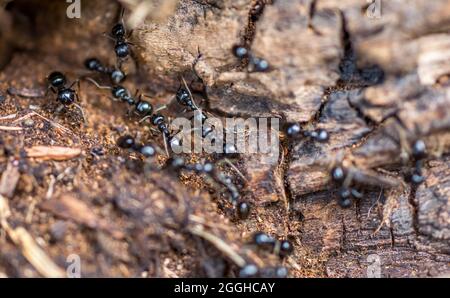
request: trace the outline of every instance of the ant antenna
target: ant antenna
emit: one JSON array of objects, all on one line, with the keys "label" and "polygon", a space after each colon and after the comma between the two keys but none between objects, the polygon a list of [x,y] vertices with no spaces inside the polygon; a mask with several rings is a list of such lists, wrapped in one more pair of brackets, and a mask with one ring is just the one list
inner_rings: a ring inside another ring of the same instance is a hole
[{"label": "ant antenna", "polygon": [[106,89],[110,90],[113,89],[109,86],[103,86],[101,85],[91,78],[87,77],[86,80],[87,80],[94,84],[97,88],[102,89]]}]

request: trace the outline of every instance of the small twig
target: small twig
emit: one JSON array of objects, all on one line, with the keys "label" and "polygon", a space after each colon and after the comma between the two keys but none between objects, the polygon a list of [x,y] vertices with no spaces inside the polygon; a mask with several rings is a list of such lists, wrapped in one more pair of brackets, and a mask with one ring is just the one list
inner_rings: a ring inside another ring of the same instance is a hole
[{"label": "small twig", "polygon": [[246,263],[245,259],[238,254],[231,246],[224,241],[213,234],[204,230],[202,226],[198,226],[188,227],[189,232],[204,239],[208,241],[215,246],[218,250],[222,252],[232,260],[236,265],[240,267],[244,267]]},{"label": "small twig", "polygon": [[219,228],[228,231],[230,230],[230,227],[226,225],[209,222],[208,222],[203,218],[199,216],[192,214],[189,215],[189,220],[196,223],[201,224],[208,227],[215,228]]},{"label": "small twig", "polygon": [[228,164],[234,171],[236,171],[239,176],[247,183],[249,182],[249,181],[237,167],[227,158],[223,158],[224,162]]},{"label": "small twig", "polygon": [[45,199],[50,200],[53,195],[54,190],[54,186],[56,182],[56,180],[54,176],[52,174],[50,177],[50,181],[48,189],[46,193]]},{"label": "small twig", "polygon": [[21,127],[14,127],[4,126],[0,126],[0,130],[7,131],[21,131],[24,129]]}]

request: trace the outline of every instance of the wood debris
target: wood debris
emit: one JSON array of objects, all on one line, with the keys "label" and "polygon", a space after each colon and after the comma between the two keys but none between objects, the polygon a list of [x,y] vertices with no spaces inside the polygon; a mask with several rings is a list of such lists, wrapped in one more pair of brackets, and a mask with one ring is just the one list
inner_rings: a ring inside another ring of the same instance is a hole
[{"label": "wood debris", "polygon": [[48,160],[63,161],[72,159],[78,157],[83,151],[79,148],[73,148],[54,146],[33,146],[35,147],[27,148],[25,150],[28,158],[36,158],[44,160]]}]

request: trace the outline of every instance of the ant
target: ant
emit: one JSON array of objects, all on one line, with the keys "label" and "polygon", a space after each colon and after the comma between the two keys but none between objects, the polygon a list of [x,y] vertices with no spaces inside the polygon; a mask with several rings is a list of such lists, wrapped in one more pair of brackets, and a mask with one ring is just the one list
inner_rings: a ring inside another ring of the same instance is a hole
[{"label": "ant", "polygon": [[151,123],[158,128],[158,129],[163,135],[166,139],[171,140],[171,137],[167,123],[165,121],[165,117],[159,113],[157,114],[152,115],[151,119]]},{"label": "ant", "polygon": [[419,139],[415,141],[412,147],[412,157],[415,164],[414,168],[411,173],[407,176],[408,180],[415,185],[418,185],[422,183],[425,179],[425,178],[422,174],[423,159],[425,159],[427,155],[426,150],[426,146],[424,141]]},{"label": "ant", "polygon": [[130,45],[134,45],[126,40],[131,36],[132,32],[131,30],[127,35],[123,19],[124,11],[124,9],[122,9],[121,16],[121,20],[119,23],[115,24],[111,30],[111,34],[106,36],[115,41],[115,45],[114,50],[116,55],[119,60],[120,61],[121,61],[129,56],[130,52],[129,44]]},{"label": "ant", "polygon": [[155,149],[152,145],[148,144],[144,144],[136,143],[135,139],[131,136],[130,135],[126,135],[121,137],[117,140],[117,144],[120,148],[127,149],[131,149],[136,152],[141,154],[145,157],[147,158],[152,157],[156,154],[156,150]]},{"label": "ant", "polygon": [[253,278],[257,277],[268,278],[285,278],[288,276],[288,272],[287,268],[283,266],[269,267],[264,268],[260,269],[254,264],[250,263],[247,263],[240,269],[239,273],[239,277],[242,278]]},{"label": "ant", "polygon": [[142,99],[143,96],[148,97],[147,95],[140,94],[137,98],[138,90],[134,96],[132,96],[128,89],[120,85],[112,86],[114,87],[107,86],[103,86],[99,85],[96,81],[88,77],[87,80],[93,83],[97,88],[102,89],[106,89],[111,90],[111,95],[112,93],[113,98],[118,99],[129,104],[130,106],[134,106],[135,111],[139,116],[147,117],[153,113],[153,107],[151,103]]},{"label": "ant", "polygon": [[162,134],[164,139],[164,144],[166,148],[166,152],[169,157],[169,153],[167,147],[167,141],[171,142],[173,141],[175,145],[177,145],[176,140],[171,137],[167,123],[165,121],[165,117],[158,113],[154,114],[152,113],[157,112],[164,108],[164,106],[160,108],[155,110],[150,102],[141,99],[143,96],[147,97],[149,96],[141,94],[137,97],[138,89],[133,97],[128,89],[120,85],[112,86],[114,87],[107,86],[103,86],[99,85],[96,81],[88,77],[87,80],[93,83],[97,88],[102,89],[107,89],[111,91],[113,98],[118,99],[129,104],[130,106],[134,106],[134,110],[139,116],[144,117],[139,121],[142,122],[149,118],[151,119],[151,124],[157,127]]},{"label": "ant", "polygon": [[86,122],[84,113],[83,109],[79,105],[74,102],[79,99],[77,92],[72,88],[75,84],[79,84],[79,80],[74,81],[70,86],[66,87],[67,80],[64,74],[58,71],[54,71],[47,77],[48,85],[48,90],[50,90],[57,95],[56,100],[62,104],[62,105],[67,106],[73,105],[77,107],[80,111],[85,122]]},{"label": "ant", "polygon": [[346,180],[349,176],[347,171],[341,166],[335,166],[331,171],[331,177],[333,181],[341,187],[339,191],[339,199],[338,204],[343,208],[349,208],[352,204],[352,198],[357,199],[362,199],[363,196],[361,192],[355,188],[350,187],[345,185],[350,183]]},{"label": "ant", "polygon": [[272,251],[277,254],[280,258],[284,258],[285,257],[293,252],[293,247],[290,241],[286,240],[278,240],[267,234],[262,232],[256,232],[253,236],[253,243],[259,247],[263,249]]},{"label": "ant", "polygon": [[249,60],[248,71],[251,72],[266,72],[270,70],[270,66],[268,61],[264,59],[256,57],[252,54],[250,50],[245,47],[241,45],[234,45],[232,49],[232,52],[234,56],[242,61],[242,60],[247,59]]},{"label": "ant", "polygon": [[287,128],[286,129],[286,134],[291,138],[296,138],[302,134],[302,132],[304,137],[308,137],[318,142],[323,143],[328,142],[329,138],[329,135],[327,131],[323,129],[319,129],[312,131],[302,131],[300,124],[296,123],[292,123],[294,124],[288,124]]},{"label": "ant", "polygon": [[114,84],[118,84],[124,80],[126,76],[125,75],[122,70],[113,68],[110,68],[105,66],[96,58],[90,58],[85,61],[85,65],[88,70],[92,71],[96,71],[96,72],[109,75],[111,80]]}]

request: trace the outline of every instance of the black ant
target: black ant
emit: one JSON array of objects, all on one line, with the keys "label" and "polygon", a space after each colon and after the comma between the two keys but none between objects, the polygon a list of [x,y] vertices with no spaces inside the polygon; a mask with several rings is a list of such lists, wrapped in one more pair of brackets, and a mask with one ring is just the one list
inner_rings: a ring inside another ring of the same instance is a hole
[{"label": "black ant", "polygon": [[148,144],[144,144],[136,143],[134,138],[130,135],[126,135],[121,137],[117,140],[117,144],[120,148],[127,149],[132,149],[132,150],[141,154],[145,157],[150,158],[148,157],[153,157],[156,153],[155,149],[152,145]]},{"label": "black ant", "polygon": [[88,77],[87,80],[93,83],[97,88],[102,89],[106,89],[111,90],[112,95],[115,99],[119,99],[124,102],[128,103],[130,106],[134,106],[135,112],[143,118],[139,121],[142,122],[146,120],[146,119],[151,118],[151,124],[157,127],[158,129],[163,135],[167,154],[169,155],[167,148],[167,141],[172,142],[177,146],[176,139],[172,140],[167,123],[165,121],[165,117],[158,113],[153,115],[153,112],[156,112],[164,108],[164,107],[154,110],[151,103],[142,99],[143,96],[149,97],[148,96],[141,94],[137,97],[138,90],[134,96],[130,94],[129,90],[124,87],[120,85],[116,85],[112,87],[106,86],[101,86],[94,80]]},{"label": "black ant", "polygon": [[319,129],[312,131],[302,131],[300,124],[296,123],[292,123],[294,124],[288,124],[288,125],[286,129],[286,134],[291,138],[297,138],[301,135],[305,136],[303,137],[308,137],[318,142],[324,143],[328,141],[329,139],[329,135],[327,131],[323,129]]},{"label": "black ant", "polygon": [[57,95],[56,100],[62,104],[62,105],[67,106],[73,105],[77,107],[80,111],[84,120],[85,118],[83,109],[79,105],[75,103],[75,100],[79,100],[78,94],[72,87],[79,82],[78,80],[73,82],[70,86],[66,87],[67,80],[64,74],[60,72],[56,71],[50,74],[47,79],[48,81],[48,90],[50,90]]},{"label": "black ant", "polygon": [[112,27],[114,28],[111,29],[111,33],[110,37],[108,34],[108,37],[115,41],[115,45],[114,50],[119,60],[122,60],[128,57],[130,53],[130,50],[129,45],[133,45],[131,43],[127,41],[127,39],[132,33],[132,31],[129,32],[127,38],[126,36],[127,33],[125,27],[123,19],[124,10],[122,10],[121,15],[121,21]]},{"label": "black ant", "polygon": [[109,75],[111,80],[114,84],[118,84],[124,80],[126,76],[125,75],[120,69],[110,68],[103,65],[98,59],[94,58],[90,58],[85,61],[85,64],[86,68],[92,71],[96,71],[96,72]]},{"label": "black ant", "polygon": [[336,184],[340,186],[339,193],[339,200],[338,202],[341,207],[346,208],[350,207],[352,204],[352,198],[357,199],[362,199],[363,195],[358,189],[346,185],[350,181],[346,181],[349,173],[341,166],[335,166],[331,171],[331,178]]},{"label": "black ant", "polygon": [[270,70],[270,66],[267,60],[260,58],[254,56],[249,49],[241,45],[236,45],[232,47],[232,52],[234,56],[242,61],[242,60],[247,59],[249,60],[248,71],[251,72],[265,72]]},{"label": "black ant", "polygon": [[253,236],[253,243],[259,247],[259,248],[275,252],[278,255],[282,258],[292,253],[293,249],[293,247],[290,241],[286,240],[278,240],[267,234],[262,232],[256,232]]}]

